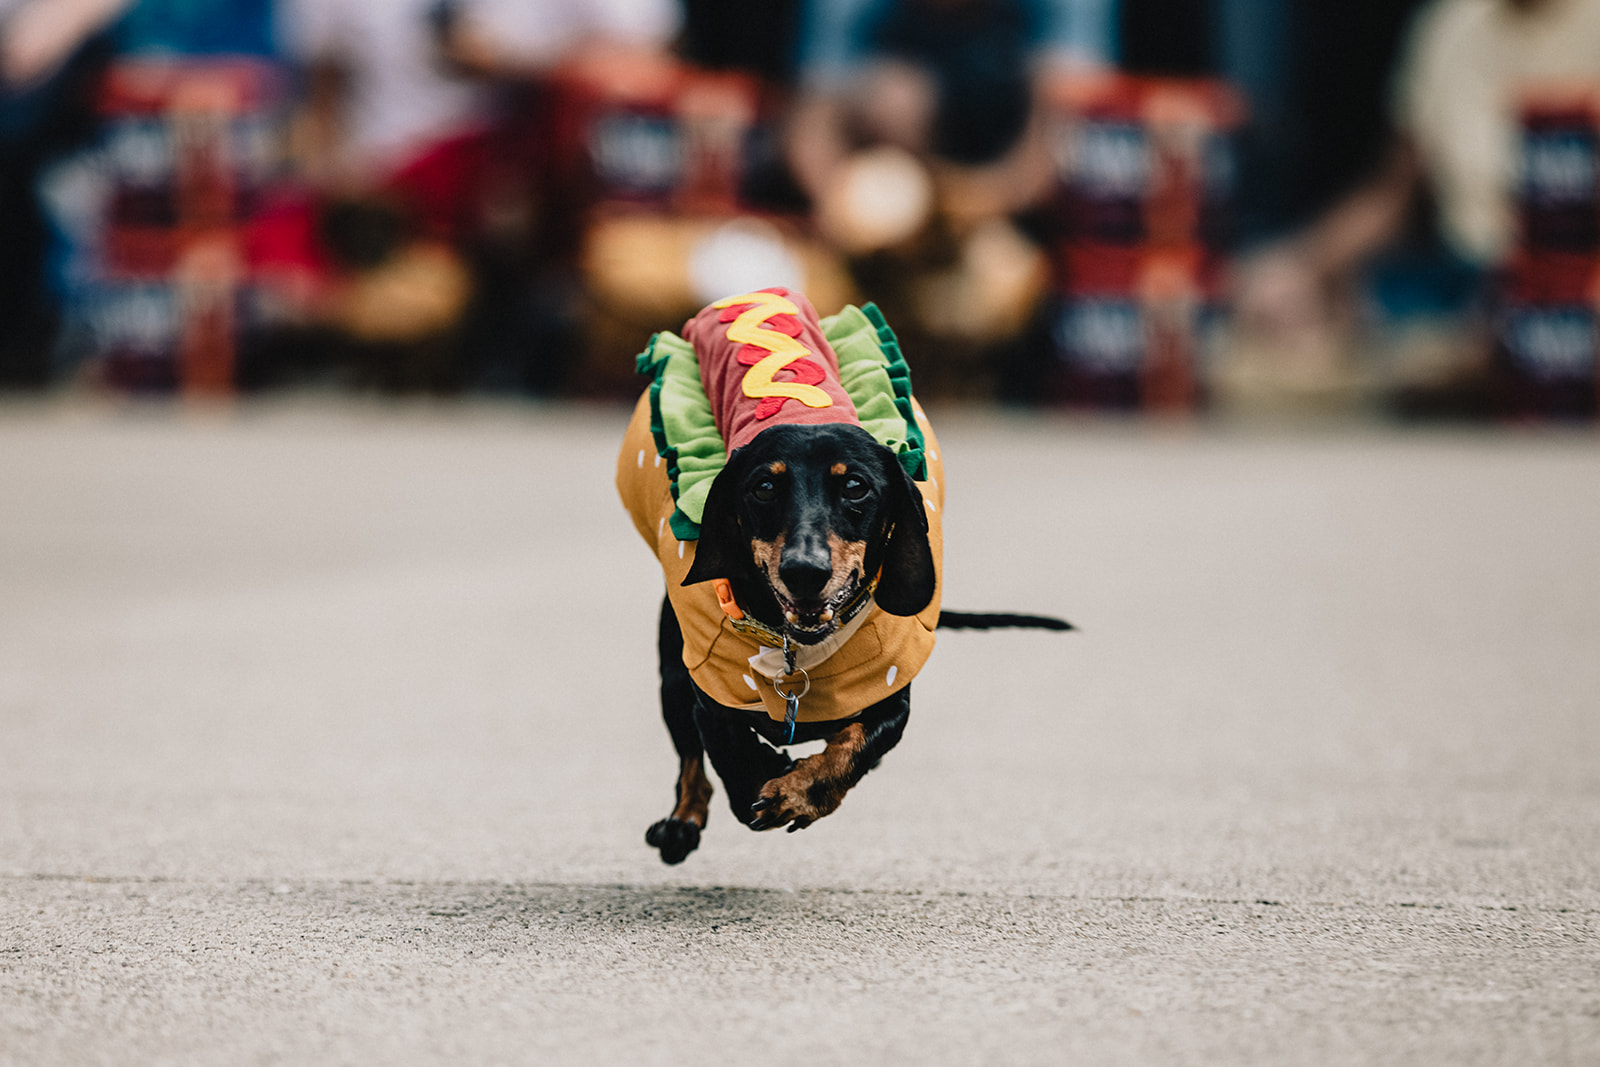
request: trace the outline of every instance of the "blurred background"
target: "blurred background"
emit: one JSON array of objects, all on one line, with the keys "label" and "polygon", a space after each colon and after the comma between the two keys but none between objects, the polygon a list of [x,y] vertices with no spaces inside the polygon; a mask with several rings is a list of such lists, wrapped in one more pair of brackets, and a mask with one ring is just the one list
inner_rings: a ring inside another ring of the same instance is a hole
[{"label": "blurred background", "polygon": [[618,398],[637,394],[632,355],[715,297],[775,283],[804,289],[823,312],[872,299],[899,331],[924,398],[1128,412],[1380,413],[1398,419],[1594,421],[1600,392],[1600,0],[730,0],[0,0],[0,389],[218,397],[279,391]]}]

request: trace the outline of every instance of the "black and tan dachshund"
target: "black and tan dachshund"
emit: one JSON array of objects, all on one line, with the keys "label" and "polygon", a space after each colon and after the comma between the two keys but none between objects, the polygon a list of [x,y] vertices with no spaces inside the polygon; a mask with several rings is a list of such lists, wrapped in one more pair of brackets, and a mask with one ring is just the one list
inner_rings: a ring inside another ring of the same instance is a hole
[{"label": "black and tan dachshund", "polygon": [[[815,645],[835,630],[841,607],[860,594],[868,575],[880,575],[872,597],[880,611],[909,617],[926,608],[936,589],[922,496],[890,451],[857,426],[772,426],[732,456],[708,495],[697,554],[686,583],[725,579],[745,613],[800,643]],[[910,684],[845,719],[797,724],[793,742],[826,739],[823,751],[793,762],[777,746],[784,742],[783,726],[765,713],[720,705],[697,688],[682,661],[683,638],[670,601],[663,601],[659,638],[662,711],[680,761],[673,812],[650,827],[645,837],[667,863],[679,863],[698,845],[713,790],[703,762],[708,758],[722,782],[734,816],[755,831],[787,826],[792,833],[837,810],[846,793],[899,742],[910,714]],[[1035,627],[1069,629],[1061,620],[1029,615],[981,615],[944,611],[938,620],[941,628]]]},{"label": "black and tan dachshund", "polygon": [[[726,580],[744,612],[802,644],[815,644],[834,630],[839,608],[882,568],[874,597],[881,611],[911,617],[929,604],[936,586],[922,497],[893,455],[858,426],[773,426],[732,456],[708,495],[696,559],[686,581]],[[660,636],[662,709],[681,761],[678,802],[671,815],[651,827],[646,838],[672,864],[696,847],[710,792],[701,755],[708,756],[721,779],[736,817],[756,831],[785,825],[799,830],[836,809],[847,791],[899,741],[909,714],[910,685],[843,721],[798,724],[795,742],[827,738],[825,750],[794,763],[765,741],[780,742],[780,725],[763,713],[726,708],[698,692],[682,662],[682,639],[670,602],[663,605]]]},{"label": "black and tan dachshund", "polygon": [[[859,383],[863,365],[895,345],[874,309],[852,309],[836,353],[814,308],[801,295],[774,288],[731,297],[707,307],[686,325],[683,339],[659,334],[639,364],[657,376],[634,412],[618,462],[618,489],[638,531],[654,550],[669,584],[659,624],[660,704],[680,762],[672,811],[648,829],[646,839],[667,863],[679,863],[698,846],[713,792],[705,761],[715,769],[736,819],[755,830],[804,828],[835,811],[848,791],[899,742],[909,717],[911,680],[930,654],[937,627],[1023,626],[1069,629],[1063,621],[1039,616],[958,614],[940,610],[942,468],[933,431],[905,385],[904,364],[892,365],[901,386],[876,366],[879,392],[846,393],[842,363]],[[823,740],[823,750],[795,761],[786,745]],[[698,405],[705,405],[701,421],[673,422]],[[662,357],[663,335],[676,347]]]}]

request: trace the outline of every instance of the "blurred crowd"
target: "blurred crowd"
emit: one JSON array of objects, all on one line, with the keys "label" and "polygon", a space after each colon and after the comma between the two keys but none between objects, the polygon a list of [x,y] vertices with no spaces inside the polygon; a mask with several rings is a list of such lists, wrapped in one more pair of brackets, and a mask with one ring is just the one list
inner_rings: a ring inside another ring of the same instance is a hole
[{"label": "blurred crowd", "polygon": [[636,391],[632,357],[655,330],[676,328],[707,301],[770,284],[804,289],[822,310],[872,299],[899,332],[924,396],[1179,412],[1215,403],[1303,410],[1376,405],[1411,416],[1594,417],[1600,378],[1600,0],[827,0],[0,0],[0,388],[58,385],[132,392],[214,394],[308,386],[403,392],[624,396]]}]

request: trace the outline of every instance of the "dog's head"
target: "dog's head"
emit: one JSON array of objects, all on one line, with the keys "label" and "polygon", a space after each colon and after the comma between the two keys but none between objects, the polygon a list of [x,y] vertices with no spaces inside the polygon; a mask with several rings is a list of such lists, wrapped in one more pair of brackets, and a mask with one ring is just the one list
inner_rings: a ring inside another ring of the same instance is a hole
[{"label": "dog's head", "polygon": [[786,631],[801,644],[817,643],[839,627],[838,611],[877,575],[877,606],[894,615],[915,615],[932,601],[936,580],[922,495],[893,454],[859,427],[846,424],[772,426],[733,453],[712,484],[706,501],[695,560],[683,584],[727,578],[742,608],[767,624]]}]

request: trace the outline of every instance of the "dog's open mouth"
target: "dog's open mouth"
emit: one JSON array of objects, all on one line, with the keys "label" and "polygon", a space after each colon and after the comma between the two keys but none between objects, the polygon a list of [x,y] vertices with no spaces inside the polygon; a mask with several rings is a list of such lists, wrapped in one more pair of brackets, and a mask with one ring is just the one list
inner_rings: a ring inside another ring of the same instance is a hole
[{"label": "dog's open mouth", "polygon": [[795,602],[775,588],[773,592],[784,615],[787,628],[798,637],[814,636],[819,637],[825,636],[842,623],[841,613],[853,601],[861,587],[861,577],[858,571],[834,593],[822,600],[809,602]]}]

